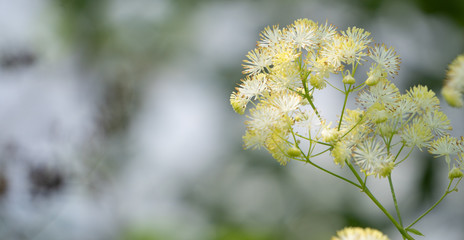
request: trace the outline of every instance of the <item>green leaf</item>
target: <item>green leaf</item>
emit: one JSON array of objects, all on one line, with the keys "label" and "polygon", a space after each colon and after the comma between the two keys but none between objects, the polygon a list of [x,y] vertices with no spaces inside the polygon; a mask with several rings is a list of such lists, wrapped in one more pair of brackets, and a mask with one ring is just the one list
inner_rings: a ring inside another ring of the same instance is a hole
[{"label": "green leaf", "polygon": [[410,232],[416,235],[423,236],[424,236],[421,232],[416,229],[412,228],[409,228],[405,230],[409,232]]}]

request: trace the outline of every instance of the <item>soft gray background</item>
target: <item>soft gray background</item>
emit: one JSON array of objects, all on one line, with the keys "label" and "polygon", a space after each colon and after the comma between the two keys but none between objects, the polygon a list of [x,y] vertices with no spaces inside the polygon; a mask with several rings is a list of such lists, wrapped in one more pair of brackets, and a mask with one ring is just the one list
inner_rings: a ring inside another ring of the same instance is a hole
[{"label": "soft gray background", "polygon": [[[355,189],[302,163],[293,162],[283,168],[266,153],[241,149],[245,117],[234,113],[228,102],[229,96],[241,77],[241,62],[255,45],[259,32],[267,25],[288,25],[299,17],[321,22],[327,21],[342,30],[349,26],[358,26],[370,31],[375,40],[396,48],[402,59],[401,69],[394,81],[402,91],[415,84],[425,84],[439,92],[448,63],[464,50],[463,6],[460,1],[440,1],[440,6],[431,1],[355,1],[319,0],[261,1],[115,0],[109,1],[73,0],[0,0],[0,239],[37,240],[72,239],[81,240],[119,239],[136,240],[167,239],[203,240],[328,239],[346,225],[378,228],[394,239],[400,239],[395,229],[373,204]],[[399,200],[406,222],[410,222],[440,197],[447,183],[446,165],[442,159],[431,159],[417,150],[413,159],[393,173]],[[426,235],[425,239],[462,239],[464,235],[463,191],[454,194],[415,227]],[[451,109],[442,104],[452,123],[456,137],[464,134],[462,126],[463,109]],[[393,211],[386,181],[372,181],[373,191]],[[327,96],[319,101],[325,102],[328,114],[337,112],[336,96]],[[322,157],[318,162],[336,171],[344,172]]]}]

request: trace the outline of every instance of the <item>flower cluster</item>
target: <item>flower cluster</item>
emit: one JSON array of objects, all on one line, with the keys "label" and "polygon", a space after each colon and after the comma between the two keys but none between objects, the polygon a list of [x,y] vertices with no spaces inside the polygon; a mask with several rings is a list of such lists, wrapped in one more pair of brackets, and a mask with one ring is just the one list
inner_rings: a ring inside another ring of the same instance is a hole
[{"label": "flower cluster", "polygon": [[[343,166],[347,162],[354,163],[367,175],[387,177],[395,167],[404,160],[415,147],[421,149],[426,148],[433,154],[446,157],[448,163],[451,155],[458,155],[457,172],[462,170],[463,143],[449,136],[451,128],[448,118],[440,109],[439,101],[434,92],[423,86],[415,86],[402,95],[397,87],[388,79],[398,73],[400,60],[394,49],[383,44],[375,44],[369,33],[363,29],[355,27],[340,31],[328,24],[319,24],[307,19],[300,19],[281,30],[278,26],[266,27],[262,32],[256,48],[248,53],[243,65],[245,77],[230,97],[231,106],[238,114],[243,114],[248,104],[253,104],[246,122],[247,130],[243,138],[245,148],[266,148],[281,164],[285,164],[291,159],[306,161],[325,152],[330,151],[335,163]],[[329,85],[344,95],[345,101],[339,104],[341,112],[335,125],[325,119],[315,101],[315,93],[323,90]],[[358,66],[369,61],[370,66],[363,80],[359,82],[354,78]],[[357,91],[356,99],[359,108],[349,110],[346,106],[348,95]],[[464,72],[452,67],[450,71],[455,75],[464,76]],[[315,153],[316,145],[323,145],[327,150]],[[338,76],[341,81],[333,80],[333,76]]]},{"label": "flower cluster", "polygon": [[332,240],[389,240],[389,238],[381,232],[377,230],[369,228],[351,227],[347,227],[342,230],[337,232],[337,236],[336,237],[332,237]]},{"label": "flower cluster", "polygon": [[445,99],[448,103],[450,105],[454,107],[462,107],[463,105],[462,95],[464,92],[464,54],[459,56],[450,64],[446,79],[445,84],[442,90],[442,94]]},{"label": "flower cluster", "polygon": [[[457,186],[464,176],[464,139],[450,136],[451,126],[447,116],[441,111],[440,102],[435,93],[425,86],[415,86],[403,93],[389,80],[398,73],[400,60],[394,49],[383,44],[375,43],[368,32],[360,28],[352,27],[340,32],[330,24],[320,24],[307,19],[299,19],[283,29],[277,26],[267,27],[261,32],[257,47],[248,53],[243,65],[245,77],[230,97],[231,106],[238,114],[244,114],[248,105],[252,105],[246,123],[247,129],[243,138],[245,148],[264,148],[284,166],[292,159],[305,162],[359,188],[384,212],[388,212],[370,191],[366,184],[368,176],[388,177],[399,221],[386,214],[405,239],[413,239],[409,233],[423,235],[411,227],[434,208],[436,204],[407,227],[403,227],[391,179],[391,173],[397,166],[408,158],[414,149],[425,150],[436,157],[443,157],[448,165],[449,185],[439,202],[448,194],[457,190]],[[464,90],[464,54],[450,65],[446,83],[442,93],[446,101],[456,108],[463,105],[462,94]],[[329,152],[335,164],[348,167],[359,183],[354,182],[314,163],[313,158]],[[332,240],[363,239],[389,239],[377,230],[356,228],[345,228]],[[329,120],[335,116],[325,116],[322,108],[328,105],[317,98],[329,87],[334,89],[341,95],[332,97],[334,101],[339,99],[340,103],[330,104],[341,109],[335,122]],[[349,108],[348,100],[350,95],[356,99],[357,109]],[[358,67],[367,63],[367,68]],[[364,180],[358,172],[363,172]]]},{"label": "flower cluster", "polygon": [[[354,160],[366,174],[384,177],[389,175],[392,169],[408,157],[410,152],[416,147],[420,149],[426,148],[433,154],[437,154],[445,148],[460,144],[447,142],[445,144],[443,139],[451,139],[448,134],[451,129],[450,122],[445,114],[440,110],[439,101],[434,92],[423,86],[417,86],[413,87],[403,94],[388,80],[382,80],[378,84],[363,89],[357,97],[357,102],[363,109],[360,114],[364,117],[359,121],[354,123],[342,124],[342,130],[348,130],[353,128],[353,124],[359,124],[363,126],[354,127],[362,130],[351,132],[345,138],[338,140],[350,149],[353,149],[352,154]],[[409,152],[406,157],[400,160],[400,153],[409,147]],[[446,154],[458,154],[458,148],[452,148],[456,151],[450,151]],[[351,158],[336,160],[338,163]],[[345,148],[343,151],[350,151]]]}]

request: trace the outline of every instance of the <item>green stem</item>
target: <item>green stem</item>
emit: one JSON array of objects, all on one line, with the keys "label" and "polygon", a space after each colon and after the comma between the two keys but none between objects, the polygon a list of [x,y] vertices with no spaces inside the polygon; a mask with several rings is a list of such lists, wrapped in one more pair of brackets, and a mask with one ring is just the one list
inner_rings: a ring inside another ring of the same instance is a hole
[{"label": "green stem", "polygon": [[397,159],[400,154],[405,146],[405,143],[403,143],[401,147],[395,157],[393,161],[394,162],[396,162]]},{"label": "green stem", "polygon": [[454,189],[450,191],[449,189],[452,183],[452,180],[450,180],[449,184],[445,192],[439,200],[425,212],[413,222],[408,226],[405,228],[407,229],[411,228],[414,225],[419,221],[425,216],[433,210],[448,194],[456,190]]},{"label": "green stem", "polygon": [[409,240],[414,240],[414,238],[407,233],[407,232],[394,218],[385,208],[375,197],[370,191],[368,187],[367,186],[363,184],[363,182],[361,178],[350,162],[346,162],[352,172],[358,180],[361,185],[362,183],[362,190],[374,203],[389,219],[395,226],[402,235],[405,238]]},{"label": "green stem", "polygon": [[309,93],[309,90],[307,86],[307,76],[306,76],[302,78],[302,82],[303,86],[305,92],[303,96],[307,99],[310,105],[316,114],[321,123],[323,122],[323,120],[320,115],[316,107],[312,101],[311,97]]},{"label": "green stem", "polygon": [[312,101],[311,97],[309,94],[309,90],[307,84],[307,79],[311,72],[310,71],[306,71],[302,65],[302,62],[301,57],[300,55],[299,64],[300,68],[299,71],[304,74],[300,75],[302,83],[304,90],[304,94],[303,96],[307,99],[310,104],[312,108],[315,112],[321,123],[323,122],[323,120],[320,115],[317,109]]},{"label": "green stem", "polygon": [[328,84],[333,88],[338,91],[342,93],[346,92],[338,88],[334,85],[332,84],[328,81],[324,80],[327,84]]},{"label": "green stem", "polygon": [[403,228],[403,224],[399,208],[397,201],[396,195],[395,192],[392,181],[391,174],[389,174],[388,177],[388,179],[392,196],[396,211],[399,223]]},{"label": "green stem", "polygon": [[351,84],[348,88],[348,89],[345,93],[345,97],[341,113],[338,126],[337,130],[339,131],[341,127],[342,119],[343,121],[343,116],[345,111],[346,105],[348,98],[348,96],[350,92]]},{"label": "green stem", "polygon": [[[407,155],[401,160],[394,165],[397,166],[401,163],[407,159],[412,152],[414,148],[411,148]],[[396,162],[396,159],[395,160]]]},{"label": "green stem", "polygon": [[[296,159],[294,158],[295,160],[302,161],[306,162],[319,169],[329,174],[338,178],[355,186],[361,189],[361,186],[348,179],[345,178],[326,169],[325,169],[314,163],[310,160],[309,154],[309,152],[307,156],[301,149],[299,145],[298,143],[297,145],[297,140],[295,135],[293,131],[291,131],[293,137],[295,142],[296,147],[300,150],[301,154],[304,156],[305,160]],[[318,154],[315,155],[317,155],[321,154],[329,150],[330,148]]]},{"label": "green stem", "polygon": [[305,155],[306,161],[304,161],[319,169],[329,174],[346,182],[353,185],[354,186],[360,189],[362,189],[361,185],[357,184],[354,182],[348,179],[330,171],[326,169],[321,167],[313,162]]}]

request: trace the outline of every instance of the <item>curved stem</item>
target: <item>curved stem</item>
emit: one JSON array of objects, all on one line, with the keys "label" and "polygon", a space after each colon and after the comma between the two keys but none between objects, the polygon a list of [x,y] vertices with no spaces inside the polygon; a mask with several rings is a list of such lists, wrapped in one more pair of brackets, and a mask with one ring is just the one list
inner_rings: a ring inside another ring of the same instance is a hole
[{"label": "curved stem", "polygon": [[360,189],[362,189],[362,186],[348,179],[330,171],[316,164],[310,160],[308,156],[304,155],[306,161],[304,161],[319,169],[329,174],[346,182],[353,185],[354,186]]},{"label": "curved stem", "polygon": [[413,222],[408,226],[405,228],[407,229],[411,228],[414,225],[420,220],[434,209],[448,194],[456,190],[454,189],[450,191],[451,190],[449,190],[452,183],[452,180],[450,180],[449,184],[445,192],[439,200],[425,212]]},{"label": "curved stem", "polygon": [[347,162],[347,164],[351,170],[358,180],[361,185],[362,183],[362,190],[374,203],[389,219],[395,226],[402,235],[405,238],[409,240],[414,240],[414,238],[407,233],[407,232],[394,218],[385,208],[375,197],[370,191],[368,187],[367,186],[363,184],[363,182],[361,178],[350,162]]},{"label": "curved stem", "polygon": [[391,174],[389,174],[388,177],[388,179],[392,196],[396,211],[399,223],[403,228],[403,224],[399,208],[397,201],[395,192],[392,181]]},{"label": "curved stem", "polygon": [[[295,142],[296,147],[298,148],[305,159],[303,160],[294,158],[295,160],[302,161],[306,162],[319,169],[331,175],[336,177],[361,189],[361,186],[350,180],[337,174],[330,171],[312,162],[310,159],[309,152],[308,155],[305,154],[297,143],[296,137],[293,131],[293,129],[291,132]],[[315,155],[317,155],[321,154],[331,149],[329,148],[324,151],[318,154]]]},{"label": "curved stem", "polygon": [[348,98],[351,88],[351,85],[349,85],[348,89],[345,93],[345,97],[342,109],[340,116],[339,122],[337,130],[339,131],[341,127],[342,119],[343,121],[343,116],[345,111],[346,105]]},{"label": "curved stem", "polygon": [[394,162],[396,162],[397,159],[400,154],[405,146],[405,143],[403,143],[401,147],[397,153],[393,161]]},{"label": "curved stem", "polygon": [[324,80],[327,84],[328,84],[333,88],[338,91],[342,93],[346,92],[338,88],[329,82],[330,81]]},{"label": "curved stem", "polygon": [[401,160],[395,164],[395,167],[399,165],[401,163],[407,159],[414,149],[415,148],[411,148],[407,155]]}]

